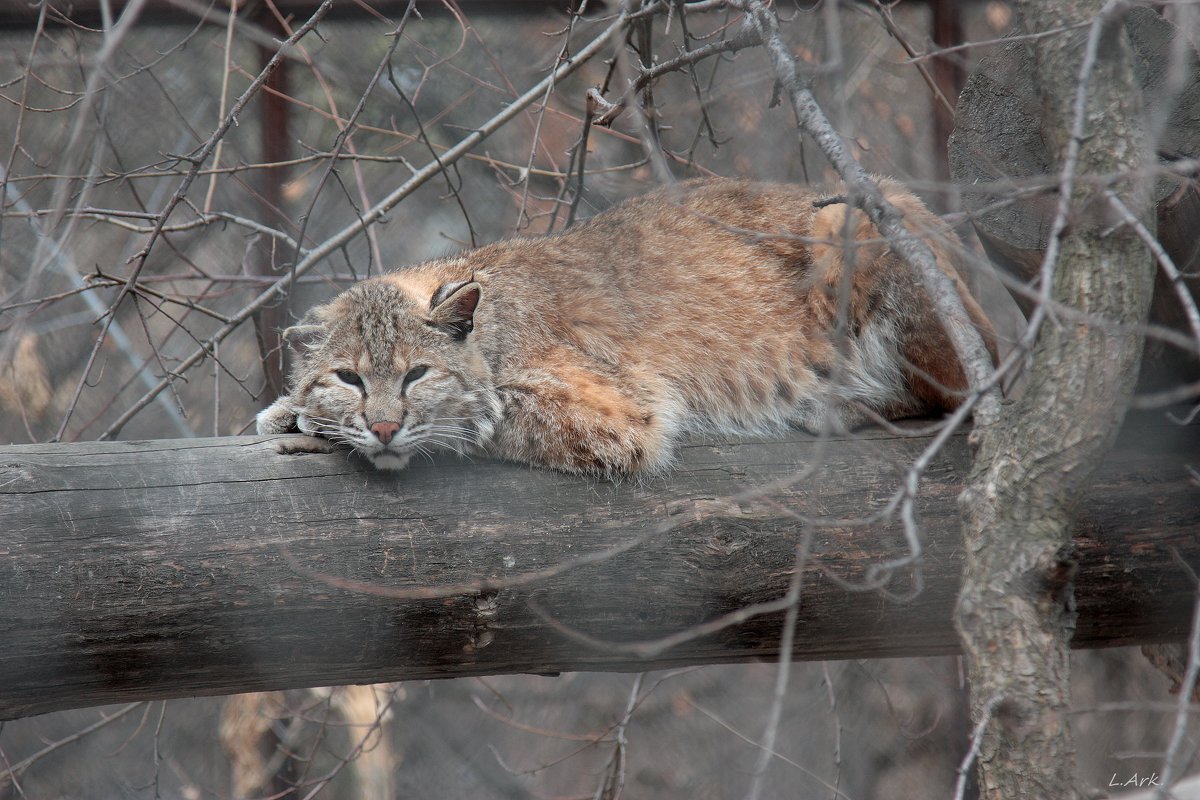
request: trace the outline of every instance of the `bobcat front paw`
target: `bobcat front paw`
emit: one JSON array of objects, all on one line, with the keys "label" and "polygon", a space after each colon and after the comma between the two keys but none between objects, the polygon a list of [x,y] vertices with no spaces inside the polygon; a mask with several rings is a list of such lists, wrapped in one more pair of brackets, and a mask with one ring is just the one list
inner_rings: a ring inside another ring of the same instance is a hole
[{"label": "bobcat front paw", "polygon": [[259,412],[256,418],[256,427],[258,435],[268,435],[292,433],[298,432],[297,421],[297,416],[287,405],[280,401],[277,401],[270,406]]},{"label": "bobcat front paw", "polygon": [[311,436],[291,437],[275,442],[275,452],[284,455],[329,454],[336,452],[336,445],[328,440]]}]

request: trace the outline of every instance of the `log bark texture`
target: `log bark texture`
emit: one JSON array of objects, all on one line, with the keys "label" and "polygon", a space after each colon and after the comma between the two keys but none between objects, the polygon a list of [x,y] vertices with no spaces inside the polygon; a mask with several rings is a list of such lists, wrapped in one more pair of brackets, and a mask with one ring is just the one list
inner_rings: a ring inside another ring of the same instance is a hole
[{"label": "log bark texture", "polygon": [[[802,527],[794,512],[820,519],[807,564],[795,656],[806,660],[954,653],[959,649],[951,619],[963,556],[956,499],[970,458],[963,436],[955,438],[927,472],[917,508],[924,538],[921,591],[906,603],[841,585],[906,549],[897,524],[836,525],[836,519],[868,514],[882,506],[927,440],[874,431],[851,441],[823,442],[798,434],[781,441],[694,444],[683,449],[677,469],[665,478],[615,485],[500,463],[447,460],[415,465],[401,474],[376,473],[347,455],[279,455],[278,439],[236,438],[0,447],[0,719],[120,701],[321,685],[524,672],[649,669],[776,657],[783,614],[757,617],[650,657],[578,640],[575,631],[605,642],[627,643],[675,633],[785,592]],[[1200,503],[1185,464],[1200,461],[1200,427],[1139,429],[1096,475],[1076,528],[1080,648],[1178,640],[1187,636],[1193,590],[1171,552],[1200,563]],[[913,571],[901,570],[887,588],[900,593],[912,587]],[[773,485],[765,499],[728,499],[748,489]]]}]

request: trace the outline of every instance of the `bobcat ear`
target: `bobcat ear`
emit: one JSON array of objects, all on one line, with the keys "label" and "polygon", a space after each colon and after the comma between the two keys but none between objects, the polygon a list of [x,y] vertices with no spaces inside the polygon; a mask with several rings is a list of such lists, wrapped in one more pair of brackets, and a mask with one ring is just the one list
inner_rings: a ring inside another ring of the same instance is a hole
[{"label": "bobcat ear", "polygon": [[458,340],[464,339],[474,328],[473,317],[481,295],[481,285],[472,280],[443,284],[433,295],[430,306],[430,324],[443,330]]},{"label": "bobcat ear", "polygon": [[324,326],[315,324],[301,324],[284,329],[283,336],[288,345],[296,352],[302,354],[315,349],[324,341],[327,332]]}]

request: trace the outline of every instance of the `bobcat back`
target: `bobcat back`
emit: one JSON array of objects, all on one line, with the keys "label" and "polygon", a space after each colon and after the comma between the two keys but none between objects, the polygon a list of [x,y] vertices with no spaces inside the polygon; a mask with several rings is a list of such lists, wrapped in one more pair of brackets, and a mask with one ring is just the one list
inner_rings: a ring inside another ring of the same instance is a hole
[{"label": "bobcat back", "polygon": [[[876,414],[891,418],[942,412],[957,407],[966,388],[965,374],[918,278],[889,248],[863,214],[843,204],[814,207],[829,192],[792,185],[720,179],[685,182],[627,202],[555,236],[507,240],[361,282],[310,313],[285,336],[297,352],[287,394],[257,416],[260,434],[299,431],[348,445],[382,469],[402,469],[414,454],[440,448],[492,456],[572,472],[610,476],[666,469],[678,439],[685,432],[766,433],[794,425],[813,431],[854,427]],[[914,196],[892,181],[883,181],[884,194],[903,212],[906,226],[932,248],[941,269],[954,280],[969,315],[992,345],[991,327],[961,280],[954,261],[959,245],[952,232]]]}]

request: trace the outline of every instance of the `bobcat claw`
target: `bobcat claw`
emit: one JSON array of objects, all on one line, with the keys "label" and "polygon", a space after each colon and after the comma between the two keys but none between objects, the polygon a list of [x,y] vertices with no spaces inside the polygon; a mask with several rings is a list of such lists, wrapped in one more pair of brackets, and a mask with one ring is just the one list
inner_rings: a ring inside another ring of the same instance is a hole
[{"label": "bobcat claw", "polygon": [[[281,399],[259,413],[256,418],[256,427],[259,435],[271,435],[299,433],[297,416],[290,406]],[[327,454],[335,452],[335,444],[328,440],[307,435],[302,438],[291,438],[275,443],[275,452],[286,455],[311,454]]]}]

